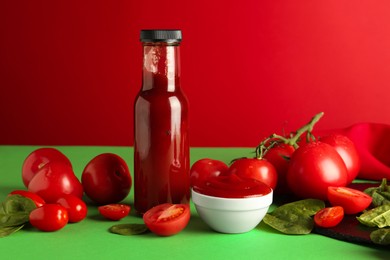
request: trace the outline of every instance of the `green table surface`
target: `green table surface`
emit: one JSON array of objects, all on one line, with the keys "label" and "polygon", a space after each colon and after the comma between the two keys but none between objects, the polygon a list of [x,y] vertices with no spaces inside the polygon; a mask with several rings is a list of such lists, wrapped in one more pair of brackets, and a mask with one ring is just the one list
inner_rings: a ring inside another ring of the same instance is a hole
[{"label": "green table surface", "polygon": [[[260,223],[257,228],[247,233],[241,234],[223,234],[212,231],[197,215],[195,208],[191,205],[191,220],[187,227],[179,234],[169,237],[159,237],[151,233],[134,236],[122,236],[109,233],[108,228],[114,224],[123,223],[142,223],[142,219],[132,211],[129,216],[118,222],[106,221],[99,216],[96,206],[88,205],[88,217],[80,223],[69,224],[59,231],[53,232],[42,232],[30,227],[26,228],[5,238],[0,238],[0,259],[139,259],[206,259],[306,259],[390,259],[390,248],[350,243],[315,234],[303,235],[298,236],[281,234]],[[13,189],[24,189],[21,177],[21,169],[23,161],[29,153],[39,146],[0,146],[0,196],[2,201]],[[68,156],[73,165],[76,176],[80,177],[83,169],[90,159],[101,153],[109,152],[116,153],[126,160],[132,173],[133,165],[133,147],[59,146],[58,149]],[[252,149],[246,148],[191,148],[191,164],[199,159],[207,157],[221,160],[227,162],[234,158],[251,155]],[[123,202],[133,205],[133,191]]]}]

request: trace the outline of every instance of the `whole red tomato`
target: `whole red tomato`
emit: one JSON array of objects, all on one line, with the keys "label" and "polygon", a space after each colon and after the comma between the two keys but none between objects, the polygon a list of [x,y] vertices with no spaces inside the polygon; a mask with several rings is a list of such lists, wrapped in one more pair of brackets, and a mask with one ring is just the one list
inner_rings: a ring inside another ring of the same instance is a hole
[{"label": "whole red tomato", "polygon": [[22,170],[22,178],[24,184],[27,188],[29,183],[36,173],[46,165],[51,162],[61,162],[71,167],[72,167],[71,163],[67,157],[62,153],[58,150],[54,148],[39,148],[30,153],[26,158],[23,163]]},{"label": "whole red tomato", "polygon": [[269,162],[267,160],[254,158],[242,158],[234,161],[229,168],[229,172],[232,174],[236,174],[238,177],[247,178],[251,178],[262,182],[266,184],[273,189],[276,187],[278,179],[277,173],[273,165]]},{"label": "whole red tomato", "polygon": [[30,199],[33,200],[33,201],[36,206],[36,207],[40,207],[44,205],[45,203],[45,202],[41,197],[36,194],[29,191],[23,190],[14,190],[8,195],[20,195],[22,196]]},{"label": "whole red tomato", "polygon": [[190,170],[190,182],[192,187],[197,185],[201,185],[203,183],[208,179],[211,177],[219,176],[223,172],[227,171],[228,167],[224,162],[217,160],[205,158],[195,162],[192,166]]},{"label": "whole red tomato", "polygon": [[84,169],[81,178],[83,187],[86,195],[93,201],[99,204],[107,204],[116,203],[126,198],[130,191],[132,183],[132,180],[129,169],[126,163],[122,158],[115,154],[109,153],[105,153],[97,156],[88,163]]},{"label": "whole red tomato", "polygon": [[80,222],[82,220],[87,216],[87,207],[84,201],[78,197],[68,194],[69,195],[65,195],[57,200],[56,202],[61,205],[67,210],[69,218],[69,222],[72,223]]},{"label": "whole red tomato", "polygon": [[343,160],[346,166],[348,174],[347,184],[350,184],[357,176],[360,170],[361,164],[360,158],[354,143],[347,137],[343,135],[339,134],[332,134],[321,138],[320,139],[321,142],[327,143],[333,147],[339,154]]},{"label": "whole red tomato", "polygon": [[42,231],[46,231],[49,232],[58,230],[64,227],[68,222],[68,213],[66,209],[62,206],[58,204],[46,204],[41,207],[35,209],[30,213],[29,218],[31,225]]},{"label": "whole red tomato", "polygon": [[328,144],[319,141],[309,143],[298,148],[291,157],[289,169],[287,175],[287,181],[290,188],[295,195],[301,198],[312,198],[326,200],[327,198],[327,190],[329,186],[345,186],[347,182],[347,170],[345,164],[340,156],[334,148]]},{"label": "whole red tomato", "polygon": [[35,193],[44,199],[48,203],[54,203],[65,194],[71,194],[81,198],[83,194],[83,188],[80,182],[69,165],[61,163],[52,162],[48,164],[37,172],[34,177],[30,182],[28,186],[28,191]]},{"label": "whole red tomato", "polygon": [[270,162],[275,168],[278,176],[277,183],[275,190],[276,194],[290,194],[291,192],[287,183],[287,174],[289,166],[289,162],[291,157],[295,150],[293,146],[286,144],[282,143],[278,143],[266,152],[263,158]]}]

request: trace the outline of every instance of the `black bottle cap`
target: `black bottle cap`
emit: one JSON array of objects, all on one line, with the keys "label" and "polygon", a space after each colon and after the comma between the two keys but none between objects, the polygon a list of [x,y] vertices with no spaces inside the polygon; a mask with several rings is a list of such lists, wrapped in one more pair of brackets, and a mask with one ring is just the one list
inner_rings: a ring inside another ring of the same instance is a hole
[{"label": "black bottle cap", "polygon": [[141,30],[140,37],[141,42],[170,42],[168,43],[176,42],[180,42],[182,39],[182,35],[181,30]]}]

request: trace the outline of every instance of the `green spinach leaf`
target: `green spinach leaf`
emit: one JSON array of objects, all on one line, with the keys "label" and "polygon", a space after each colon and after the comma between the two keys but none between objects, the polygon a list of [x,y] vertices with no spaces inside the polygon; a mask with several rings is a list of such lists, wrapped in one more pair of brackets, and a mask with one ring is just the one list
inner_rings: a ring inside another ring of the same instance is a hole
[{"label": "green spinach leaf", "polygon": [[129,223],[131,224],[120,224],[110,227],[109,231],[116,234],[129,236],[130,235],[137,235],[142,234],[147,232],[148,230],[147,226],[144,224],[133,224]]},{"label": "green spinach leaf", "polygon": [[367,226],[372,227],[377,227],[381,228],[390,226],[390,204],[385,204],[372,209],[365,212],[358,217],[357,218],[359,222]]},{"label": "green spinach leaf", "polygon": [[385,245],[390,245],[390,228],[384,228],[376,230],[372,232],[371,231],[370,237],[372,241],[376,244]]},{"label": "green spinach leaf", "polygon": [[313,199],[306,199],[283,205],[277,208],[271,213],[267,214],[263,219],[264,223],[281,232],[287,234],[310,234],[314,226],[314,222],[312,216],[321,209],[325,207],[324,201]]},{"label": "green spinach leaf", "polygon": [[387,185],[387,181],[385,177],[381,182],[380,186],[376,187],[372,187],[365,190],[364,192],[372,197],[372,204],[377,207],[385,204],[390,204],[390,186]]}]

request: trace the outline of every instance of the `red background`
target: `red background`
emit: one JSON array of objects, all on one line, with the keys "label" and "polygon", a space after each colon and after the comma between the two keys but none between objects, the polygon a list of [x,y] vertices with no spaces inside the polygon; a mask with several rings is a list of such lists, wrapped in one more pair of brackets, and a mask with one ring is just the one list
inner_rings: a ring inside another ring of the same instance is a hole
[{"label": "red background", "polygon": [[317,129],[339,128],[363,121],[390,123],[389,103],[390,63],[390,1],[344,1],[340,0],[314,1],[203,0],[195,1],[172,0],[124,1],[81,1],[21,0],[9,1],[1,0],[0,5],[0,144],[75,145],[133,145],[133,102],[141,84],[141,45],[139,41],[139,30],[149,28],[180,28],[184,32],[181,50],[182,70],[182,84],[190,102],[192,146],[256,146],[263,137],[272,133],[292,130],[305,123],[316,113],[324,111],[326,116],[317,124]]}]

